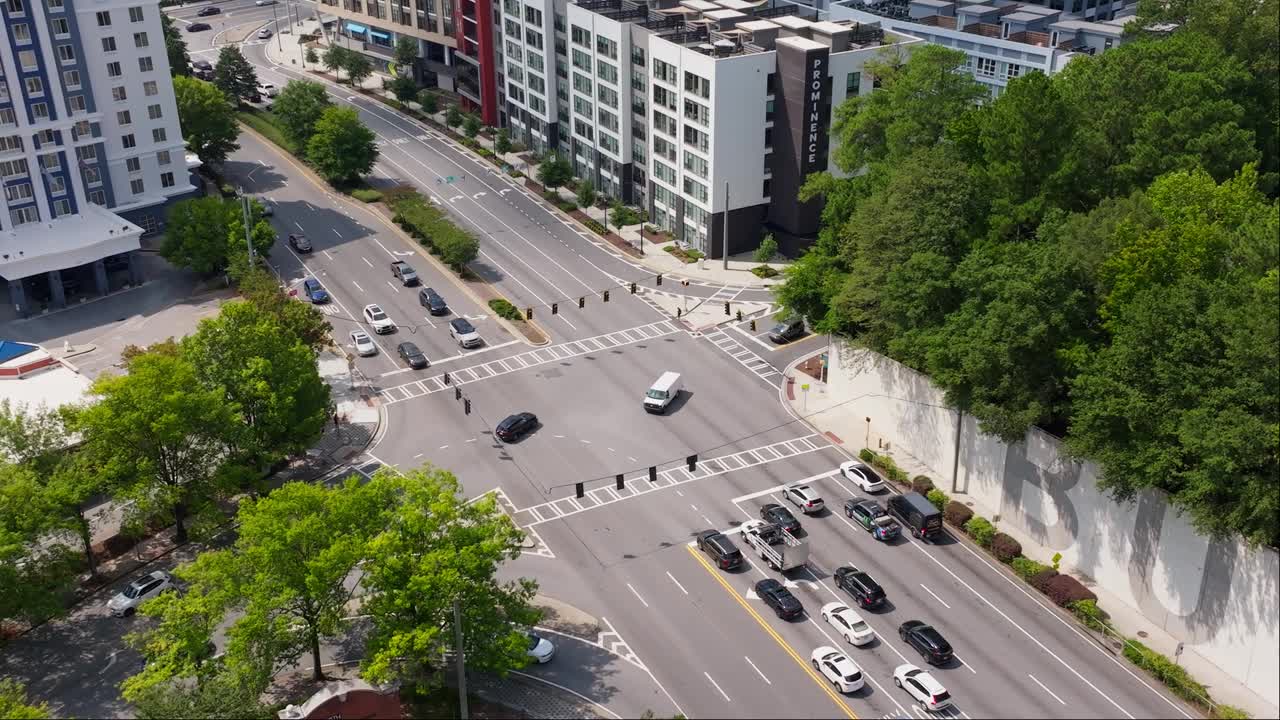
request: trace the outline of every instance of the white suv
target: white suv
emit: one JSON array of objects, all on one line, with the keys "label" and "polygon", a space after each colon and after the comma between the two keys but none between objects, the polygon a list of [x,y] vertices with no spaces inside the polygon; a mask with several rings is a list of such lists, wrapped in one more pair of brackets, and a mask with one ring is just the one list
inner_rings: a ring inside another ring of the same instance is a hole
[{"label": "white suv", "polygon": [[894,672],[894,681],[897,686],[903,689],[917,701],[925,711],[936,711],[952,706],[952,701],[949,692],[935,679],[928,673],[911,664],[905,664],[897,667]]},{"label": "white suv", "polygon": [[376,304],[368,304],[363,309],[364,319],[367,321],[377,334],[384,334],[393,332],[396,328],[395,324],[383,310]]},{"label": "white suv", "polygon": [[172,577],[168,573],[161,571],[155,571],[132,582],[122,591],[108,601],[107,607],[115,617],[126,617],[134,615],[141,604],[167,591],[171,591],[175,588]]}]

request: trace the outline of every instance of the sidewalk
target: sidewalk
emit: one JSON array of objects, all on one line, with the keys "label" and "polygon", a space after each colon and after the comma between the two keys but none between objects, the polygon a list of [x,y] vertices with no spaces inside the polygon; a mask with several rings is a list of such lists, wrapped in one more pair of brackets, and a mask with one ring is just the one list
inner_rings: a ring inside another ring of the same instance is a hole
[{"label": "sidewalk", "polygon": [[[784,401],[795,414],[802,417],[816,430],[841,445],[844,451],[853,456],[864,447],[891,455],[895,463],[911,477],[920,474],[936,477],[936,472],[910,454],[910,449],[897,445],[885,452],[882,448],[883,437],[868,428],[858,402],[842,402],[828,394],[827,384],[803,371],[801,367],[809,360],[820,357],[828,351],[823,349],[799,359],[785,369]],[[1278,709],[1191,649],[1186,649],[1178,659],[1189,674],[1209,690],[1214,702],[1236,706],[1259,718],[1280,716]],[[1098,605],[1107,612],[1115,629],[1126,637],[1136,639],[1155,651],[1173,660],[1179,642],[1105,588],[1085,579],[1085,584],[1098,596]],[[1021,542],[1024,556],[1045,564],[1052,564],[1053,551],[1013,528],[1002,526],[1001,530]],[[971,506],[975,514],[990,518],[999,515],[999,510],[980,502],[970,495],[963,495],[964,504]],[[1135,667],[1136,673],[1154,687],[1159,687],[1161,682]],[[1119,655],[1119,641],[1109,636],[1105,643],[1113,654]],[[801,389],[805,385],[809,386],[808,392]]]},{"label": "sidewalk", "polygon": [[[643,223],[619,228],[607,222],[606,211],[597,207],[579,208],[591,219],[606,226],[630,246],[642,248],[643,254],[639,256],[609,248],[632,263],[641,265],[654,273],[673,278],[746,288],[766,288],[781,284],[783,279],[781,275],[766,279],[758,278],[750,271],[761,264],[754,261],[750,252],[730,256],[726,268],[723,260],[702,260],[689,264],[662,249],[676,241],[670,240],[654,241],[650,234],[642,233]],[[318,20],[306,20],[291,33],[278,35],[265,45],[266,56],[271,61],[298,71],[315,71],[320,78],[331,80],[332,76],[320,65],[305,62],[305,53],[298,40],[298,35],[308,35],[319,31]],[[536,182],[537,164],[529,160],[530,152],[510,152],[500,155],[494,152],[494,140],[479,134],[475,139],[477,143],[512,168]],[[370,95],[391,99],[391,93],[383,89],[383,82],[390,79],[389,75],[374,72],[359,87]],[[445,128],[445,106],[429,117],[440,127]],[[560,198],[576,202],[576,194],[565,188],[557,188]],[[780,273],[788,266],[788,262],[775,262],[768,265]],[[416,100],[404,104],[415,112],[425,115]],[[322,54],[325,39],[322,33],[317,43],[317,54]],[[343,82],[344,87],[353,87]]]}]

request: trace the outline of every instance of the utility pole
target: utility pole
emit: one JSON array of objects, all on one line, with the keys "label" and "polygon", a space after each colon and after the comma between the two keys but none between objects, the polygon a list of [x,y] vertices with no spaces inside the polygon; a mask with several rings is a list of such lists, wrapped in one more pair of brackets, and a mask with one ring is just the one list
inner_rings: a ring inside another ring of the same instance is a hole
[{"label": "utility pole", "polygon": [[245,230],[245,236],[248,254],[249,264],[251,268],[255,265],[255,252],[252,244],[250,220],[251,219],[250,204],[250,198],[245,194],[241,188],[242,213]]},{"label": "utility pole", "polygon": [[725,181],[725,198],[722,241],[722,247],[723,269],[728,270],[728,239],[729,217],[729,182]]},{"label": "utility pole", "polygon": [[465,677],[465,666],[463,644],[463,636],[460,605],[459,601],[455,599],[453,603],[453,611],[455,635],[455,651],[459,692],[460,716],[462,720],[468,720],[469,715]]},{"label": "utility pole", "polygon": [[273,23],[278,44],[278,50],[282,53],[282,42],[280,30],[281,29],[279,24],[276,9],[276,4],[272,4]]}]

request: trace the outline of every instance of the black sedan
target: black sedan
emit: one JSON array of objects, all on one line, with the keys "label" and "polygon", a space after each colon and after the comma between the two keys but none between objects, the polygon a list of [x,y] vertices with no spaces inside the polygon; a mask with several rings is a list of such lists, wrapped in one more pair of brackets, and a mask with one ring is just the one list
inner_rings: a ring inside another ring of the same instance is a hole
[{"label": "black sedan", "polygon": [[419,291],[418,296],[420,304],[424,307],[427,308],[431,315],[435,316],[448,314],[449,310],[448,304],[442,296],[437,293],[433,288],[428,287]]},{"label": "black sedan", "polygon": [[192,33],[211,30],[211,25],[203,22],[192,22],[187,27],[187,32]]},{"label": "black sedan", "polygon": [[789,510],[781,505],[770,503],[761,507],[760,512],[760,516],[764,521],[778,525],[793,535],[797,533],[801,530],[801,524]]},{"label": "black sedan", "polygon": [[199,9],[196,15],[200,17],[205,17],[222,13],[221,8],[213,5],[208,5]]},{"label": "black sedan", "polygon": [[417,369],[425,368],[429,366],[428,360],[419,348],[413,342],[402,342],[397,347],[398,353],[410,368]]},{"label": "black sedan", "polygon": [[906,642],[919,652],[927,663],[934,665],[940,665],[948,663],[954,654],[952,648],[943,636],[933,627],[919,620],[911,620],[903,622],[899,629],[900,638]]},{"label": "black sedan", "polygon": [[294,250],[301,253],[312,252],[313,248],[308,238],[304,235],[290,233],[288,237],[288,243]]},{"label": "black sedan", "polygon": [[775,579],[765,579],[756,583],[754,589],[757,594],[775,613],[781,619],[791,619],[800,615],[803,611],[803,607],[800,601],[784,586]]},{"label": "black sedan", "polygon": [[495,435],[504,442],[514,442],[538,426],[538,419],[533,413],[521,412],[507,417],[500,422],[495,429]]}]

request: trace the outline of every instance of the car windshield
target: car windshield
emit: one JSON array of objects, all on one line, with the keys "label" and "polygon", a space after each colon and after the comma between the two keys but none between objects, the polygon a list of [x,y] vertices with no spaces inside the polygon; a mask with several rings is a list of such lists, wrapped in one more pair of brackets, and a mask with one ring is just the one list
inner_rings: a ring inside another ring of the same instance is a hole
[{"label": "car windshield", "polygon": [[647,391],[646,396],[653,399],[665,399],[668,397],[668,393],[665,391],[651,388],[651,389]]},{"label": "car windshield", "polygon": [[534,650],[537,646],[541,640],[541,638],[533,634],[528,634],[528,650]]},{"label": "car windshield", "polygon": [[782,334],[787,330],[788,324],[784,323],[780,323],[775,325],[771,331],[772,333],[777,334]]},{"label": "car windshield", "polygon": [[138,583],[134,583],[126,587],[122,594],[129,599],[135,599],[141,595],[143,591],[143,586]]},{"label": "car windshield", "polygon": [[374,309],[369,311],[371,316],[374,320],[381,320],[386,318],[386,314],[379,309]]}]

